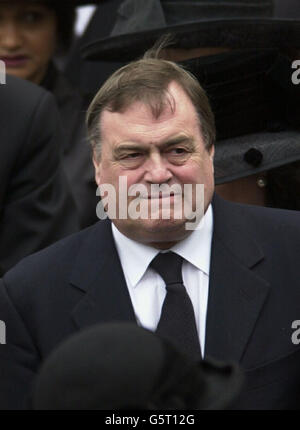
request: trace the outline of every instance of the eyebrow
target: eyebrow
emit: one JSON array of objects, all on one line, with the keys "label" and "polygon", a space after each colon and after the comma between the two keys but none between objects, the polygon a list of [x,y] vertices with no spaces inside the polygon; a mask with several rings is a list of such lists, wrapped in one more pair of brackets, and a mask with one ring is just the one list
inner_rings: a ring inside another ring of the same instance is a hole
[{"label": "eyebrow", "polygon": [[[190,137],[184,136],[179,136],[172,138],[165,141],[158,145],[158,148],[164,150],[169,148],[178,144],[189,144],[193,146],[194,146],[194,139]],[[131,143],[133,144],[128,143],[128,144],[121,145],[114,149],[114,154],[117,155],[123,152],[130,151],[146,151],[146,148],[137,143]]]},{"label": "eyebrow", "polygon": [[121,145],[113,149],[113,151],[114,155],[118,155],[121,153],[128,151],[145,151],[145,149],[140,146],[140,145],[136,143],[131,143],[133,144],[127,144]]},{"label": "eyebrow", "polygon": [[172,138],[164,142],[160,145],[159,144],[159,148],[166,149],[172,146],[174,146],[178,144],[189,144],[193,146],[194,146],[194,139],[190,137],[184,136],[179,136]]}]

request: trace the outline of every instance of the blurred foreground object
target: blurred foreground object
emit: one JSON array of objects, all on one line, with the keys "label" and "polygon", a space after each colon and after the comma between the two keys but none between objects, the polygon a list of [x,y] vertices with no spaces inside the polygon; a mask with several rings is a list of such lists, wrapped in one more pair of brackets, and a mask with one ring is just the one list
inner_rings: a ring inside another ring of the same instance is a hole
[{"label": "blurred foreground object", "polygon": [[158,409],[162,410],[175,409],[226,409],[239,393],[242,382],[242,376],[237,366],[208,360],[196,362],[180,352],[169,343],[153,333],[134,324],[126,323],[114,323],[94,326],[73,336],[59,346],[49,357],[43,365],[37,377],[33,399],[33,409],[69,409],[73,410],[92,409],[144,409],[149,410]]}]

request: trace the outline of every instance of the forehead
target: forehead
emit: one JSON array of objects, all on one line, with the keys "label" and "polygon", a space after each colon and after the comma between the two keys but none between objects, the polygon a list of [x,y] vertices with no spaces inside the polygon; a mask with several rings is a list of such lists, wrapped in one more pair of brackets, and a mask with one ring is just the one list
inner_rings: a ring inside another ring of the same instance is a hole
[{"label": "forehead", "polygon": [[194,132],[196,128],[199,129],[198,117],[195,108],[186,93],[177,83],[173,82],[169,86],[167,91],[168,95],[168,101],[158,118],[155,117],[149,106],[141,102],[135,102],[128,107],[124,112],[112,112],[105,110],[102,112],[100,124],[103,139],[119,135],[121,137],[132,134],[135,134],[156,139],[160,137],[163,139],[165,134],[170,134],[178,132]]}]

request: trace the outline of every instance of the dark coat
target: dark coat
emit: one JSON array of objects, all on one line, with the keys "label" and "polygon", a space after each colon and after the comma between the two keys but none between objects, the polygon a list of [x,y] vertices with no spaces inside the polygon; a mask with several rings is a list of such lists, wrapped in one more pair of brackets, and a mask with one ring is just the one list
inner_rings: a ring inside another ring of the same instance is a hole
[{"label": "dark coat", "polygon": [[100,38],[108,36],[114,26],[118,10],[123,0],[112,0],[108,1],[100,2],[91,18],[89,23],[81,37],[77,39],[67,59],[64,71],[69,80],[78,88],[79,87],[85,92],[95,94],[100,87],[111,74],[122,66],[125,62],[116,62],[98,61],[94,62],[86,61],[82,58],[81,51],[82,48]]},{"label": "dark coat", "polygon": [[[232,360],[239,362],[246,373],[246,383],[236,407],[244,409],[262,408],[279,409],[300,407],[300,347],[292,342],[292,321],[300,319],[300,268],[298,263],[300,252],[300,225],[298,212],[241,205],[223,201],[216,197],[213,204],[214,221],[205,349],[206,355],[225,361]],[[26,259],[4,277],[0,287],[0,317],[7,325],[7,344],[0,348],[0,367],[1,371],[0,404],[2,408],[20,408],[30,389],[30,384],[40,364],[56,345],[79,329],[101,322],[122,321],[135,321],[135,316],[112,235],[110,220],[105,220]]]},{"label": "dark coat", "polygon": [[55,98],[60,112],[64,135],[63,148],[63,163],[66,175],[70,184],[80,218],[80,224],[82,229],[97,221],[96,212],[96,207],[98,200],[96,196],[96,192],[97,186],[94,177],[94,170],[90,146],[87,140],[87,136],[85,124],[85,115],[91,97],[81,95],[69,82],[61,72],[60,72],[51,64],[44,80],[41,85],[54,94]]},{"label": "dark coat", "polygon": [[35,85],[19,79],[8,76],[6,85],[0,85],[0,236],[0,275],[2,275],[24,257],[51,244],[67,235],[79,230],[78,216],[76,210],[65,175],[61,166],[61,156],[60,151],[62,138],[59,118],[54,99],[49,93]]}]

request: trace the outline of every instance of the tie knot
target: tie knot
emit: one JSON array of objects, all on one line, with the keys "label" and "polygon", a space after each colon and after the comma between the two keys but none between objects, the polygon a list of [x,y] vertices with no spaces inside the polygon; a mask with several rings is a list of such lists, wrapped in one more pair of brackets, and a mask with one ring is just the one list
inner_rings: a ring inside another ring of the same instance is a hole
[{"label": "tie knot", "polygon": [[183,258],[180,256],[172,252],[165,253],[160,253],[151,261],[150,265],[163,279],[166,284],[167,285],[175,283],[183,283],[182,274],[182,268]]}]

